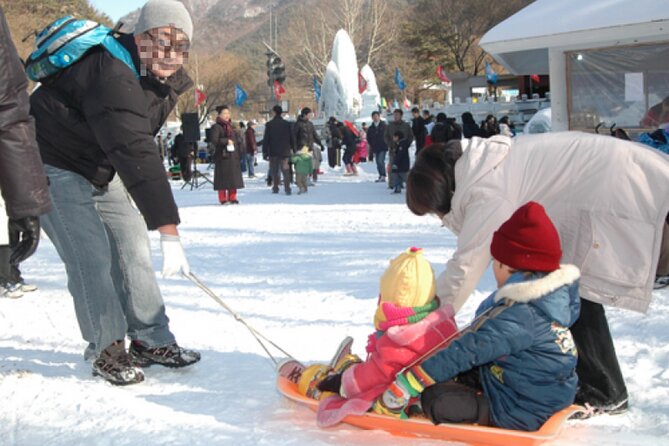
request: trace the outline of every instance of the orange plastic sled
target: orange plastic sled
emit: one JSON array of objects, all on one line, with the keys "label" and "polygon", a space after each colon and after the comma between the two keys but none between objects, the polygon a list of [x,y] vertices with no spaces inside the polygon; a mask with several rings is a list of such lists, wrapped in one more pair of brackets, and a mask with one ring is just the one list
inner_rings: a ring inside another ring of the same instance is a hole
[{"label": "orange plastic sled", "polygon": [[[580,406],[573,405],[552,416],[539,430],[532,432],[520,431],[466,424],[446,424],[434,425],[426,419],[414,418],[406,420],[401,420],[386,416],[372,413],[367,413],[363,415],[351,415],[344,418],[343,422],[363,429],[375,430],[382,430],[398,436],[422,438],[462,442],[472,445],[504,446],[508,445],[521,446],[538,445],[554,439],[558,436],[565,421],[573,414],[583,410]],[[316,411],[318,406],[318,401],[309,398],[298,393],[296,384],[283,377],[279,376],[277,380],[277,387],[280,393],[287,398]]]}]

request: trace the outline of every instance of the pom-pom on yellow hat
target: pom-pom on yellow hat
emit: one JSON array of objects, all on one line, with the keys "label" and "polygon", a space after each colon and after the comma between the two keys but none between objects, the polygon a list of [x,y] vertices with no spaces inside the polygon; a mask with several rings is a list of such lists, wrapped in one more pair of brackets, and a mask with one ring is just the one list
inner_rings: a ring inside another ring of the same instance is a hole
[{"label": "pom-pom on yellow hat", "polygon": [[422,249],[413,247],[409,249],[391,261],[389,266],[381,277],[379,306],[376,312],[374,320],[377,329],[381,329],[382,322],[388,320],[384,307],[384,303],[392,304],[393,307],[406,308],[424,307],[432,302],[435,296],[435,277],[430,263],[425,259]]}]

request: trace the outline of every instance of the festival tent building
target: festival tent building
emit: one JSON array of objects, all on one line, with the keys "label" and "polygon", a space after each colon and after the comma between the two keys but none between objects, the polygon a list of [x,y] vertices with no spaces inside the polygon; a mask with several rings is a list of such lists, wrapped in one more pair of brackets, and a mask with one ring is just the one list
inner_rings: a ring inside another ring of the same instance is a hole
[{"label": "festival tent building", "polygon": [[648,109],[661,103],[669,94],[669,10],[667,0],[559,0],[537,0],[493,28],[481,38],[480,45],[511,73],[522,75],[538,74],[550,76],[552,124],[554,132],[567,129],[591,131],[600,122],[640,131],[649,126],[641,121]]}]

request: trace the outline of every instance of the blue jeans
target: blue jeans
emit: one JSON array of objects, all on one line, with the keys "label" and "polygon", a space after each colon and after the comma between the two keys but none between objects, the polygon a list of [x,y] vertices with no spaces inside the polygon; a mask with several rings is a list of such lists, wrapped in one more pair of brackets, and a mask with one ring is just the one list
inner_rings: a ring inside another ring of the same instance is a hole
[{"label": "blue jeans", "polygon": [[254,176],[254,155],[247,153],[243,155],[243,159],[246,164],[248,170],[248,174],[249,178]]},{"label": "blue jeans", "polygon": [[386,167],[385,160],[387,152],[388,151],[379,151],[381,152],[376,152],[374,155],[379,176],[385,178],[386,176]]},{"label": "blue jeans", "polygon": [[74,300],[76,315],[83,338],[89,343],[85,353],[86,359],[99,356],[100,352],[115,341],[124,339],[126,335],[132,340],[141,341],[150,347],[165,346],[176,341],[170,331],[163,301],[152,264],[147,228],[139,213],[133,208],[118,174],[106,189],[96,187],[79,174],[45,165],[45,170],[50,182],[50,195],[54,210],[40,218],[42,225],[65,265],[68,278],[68,288]]}]

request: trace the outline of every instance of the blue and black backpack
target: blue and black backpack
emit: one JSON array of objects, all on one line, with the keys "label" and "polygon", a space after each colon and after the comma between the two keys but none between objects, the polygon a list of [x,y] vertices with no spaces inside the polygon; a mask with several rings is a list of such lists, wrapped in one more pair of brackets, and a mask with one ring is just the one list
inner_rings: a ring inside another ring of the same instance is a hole
[{"label": "blue and black backpack", "polygon": [[93,21],[76,19],[71,16],[65,16],[51,23],[35,36],[35,50],[28,58],[26,64],[26,73],[31,80],[39,82],[44,80],[77,62],[93,47],[101,46],[113,56],[126,64],[135,74],[139,76],[130,54],[114,37],[114,30]]}]

